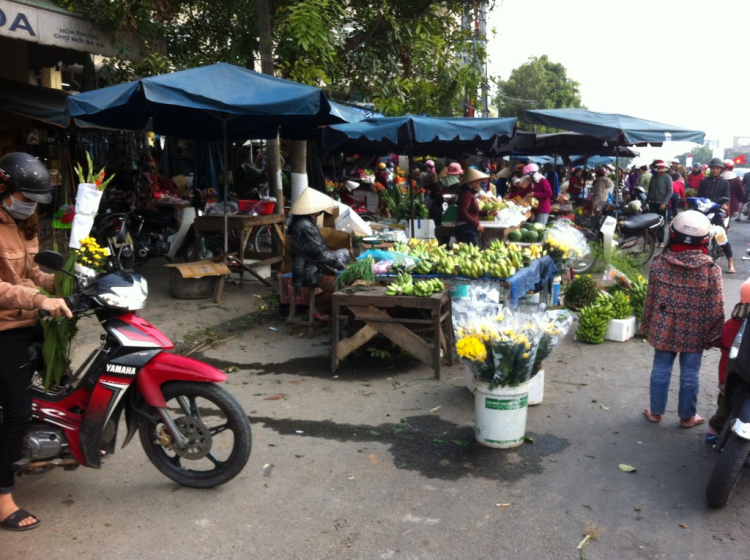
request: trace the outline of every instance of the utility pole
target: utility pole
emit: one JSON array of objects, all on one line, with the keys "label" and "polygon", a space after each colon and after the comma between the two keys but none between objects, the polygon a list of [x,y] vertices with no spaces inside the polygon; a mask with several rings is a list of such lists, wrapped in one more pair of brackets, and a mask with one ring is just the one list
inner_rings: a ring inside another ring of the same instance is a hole
[{"label": "utility pole", "polygon": [[[276,198],[275,214],[284,214],[284,200],[281,177],[280,152],[279,134],[275,138],[268,140],[266,151],[266,167],[271,195]],[[268,0],[256,0],[257,6],[260,47],[261,72],[268,75],[274,75],[270,13]]]}]

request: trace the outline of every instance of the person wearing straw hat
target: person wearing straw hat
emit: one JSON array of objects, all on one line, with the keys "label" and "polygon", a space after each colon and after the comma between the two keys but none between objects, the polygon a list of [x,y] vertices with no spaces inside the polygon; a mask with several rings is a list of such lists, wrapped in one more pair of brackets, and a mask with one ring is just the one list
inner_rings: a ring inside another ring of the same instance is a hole
[{"label": "person wearing straw hat", "polygon": [[455,236],[457,241],[470,244],[477,245],[479,232],[485,231],[480,222],[480,217],[490,214],[488,211],[481,211],[476,198],[476,194],[481,187],[481,182],[489,178],[488,174],[483,173],[476,169],[470,168],[464,174],[461,179],[461,185],[459,192]]},{"label": "person wearing straw hat", "polygon": [[290,255],[292,266],[292,284],[298,287],[319,288],[323,291],[316,298],[317,313],[316,318],[320,320],[330,320],[330,313],[335,281],[332,271],[344,268],[335,251],[329,249],[324,240],[316,223],[318,216],[336,204],[334,200],[313,188],[307,187],[289,210],[292,216],[288,231],[290,238]]}]

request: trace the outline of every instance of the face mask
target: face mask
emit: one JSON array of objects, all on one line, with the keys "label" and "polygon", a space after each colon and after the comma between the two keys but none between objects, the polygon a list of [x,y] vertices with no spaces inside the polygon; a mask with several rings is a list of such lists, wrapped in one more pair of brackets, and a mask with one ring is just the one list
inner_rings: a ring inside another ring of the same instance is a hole
[{"label": "face mask", "polygon": [[11,202],[10,207],[6,202],[5,198],[2,199],[2,206],[14,219],[21,220],[25,220],[32,216],[36,209],[37,203],[35,202],[29,202],[19,201],[10,196]]}]

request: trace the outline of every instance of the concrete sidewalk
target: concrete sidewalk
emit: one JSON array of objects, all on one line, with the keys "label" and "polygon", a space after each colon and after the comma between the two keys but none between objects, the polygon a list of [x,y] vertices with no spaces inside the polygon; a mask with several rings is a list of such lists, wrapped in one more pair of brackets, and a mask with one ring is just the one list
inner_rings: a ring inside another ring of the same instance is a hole
[{"label": "concrete sidewalk", "polygon": [[[17,502],[43,519],[44,526],[28,534],[0,533],[0,558],[28,560],[69,557],[85,559],[277,559],[427,559],[486,558],[579,559],[576,547],[588,527],[597,537],[584,548],[587,559],[674,558],[745,558],[750,543],[744,519],[750,497],[750,480],[742,480],[729,506],[717,512],[707,508],[702,492],[717,457],[704,442],[704,426],[689,430],[678,427],[676,377],[664,421],[655,426],[644,419],[653,349],[641,340],[592,346],[575,342],[572,332],[548,361],[544,403],[529,410],[527,432],[535,440],[514,450],[495,450],[476,445],[473,434],[474,402],[463,381],[463,366],[446,367],[443,380],[435,380],[430,369],[417,362],[372,359],[365,355],[344,362],[335,376],[330,373],[330,339],[286,335],[282,322],[272,321],[249,330],[223,345],[192,356],[222,368],[237,366],[225,387],[241,401],[251,418],[255,445],[248,465],[238,478],[214,490],[202,491],[181,487],[164,477],[150,464],[137,441],[106,460],[102,471],[83,469],[24,478],[19,487]],[[188,331],[230,323],[257,309],[268,290],[256,282],[228,288],[222,305],[169,299],[164,271],[154,262],[143,271],[151,283],[149,307],[141,313],[175,341],[184,340]],[[704,355],[699,414],[712,414],[716,393],[717,350]],[[748,276],[748,264],[737,259],[738,276],[725,276],[728,308],[736,301],[740,283]],[[750,225],[740,224],[729,231],[739,256]],[[96,324],[82,328],[82,347],[98,343]],[[638,468],[634,474],[619,470],[621,462]]]}]

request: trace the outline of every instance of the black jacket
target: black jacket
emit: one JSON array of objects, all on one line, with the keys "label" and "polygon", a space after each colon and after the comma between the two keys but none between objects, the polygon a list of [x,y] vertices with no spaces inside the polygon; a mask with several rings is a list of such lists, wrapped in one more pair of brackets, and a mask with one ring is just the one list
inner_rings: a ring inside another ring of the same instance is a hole
[{"label": "black jacket", "polygon": [[730,197],[730,186],[728,181],[721,177],[715,177],[709,176],[702,180],[699,185],[697,193],[697,197],[707,198],[717,203],[729,201]]}]

